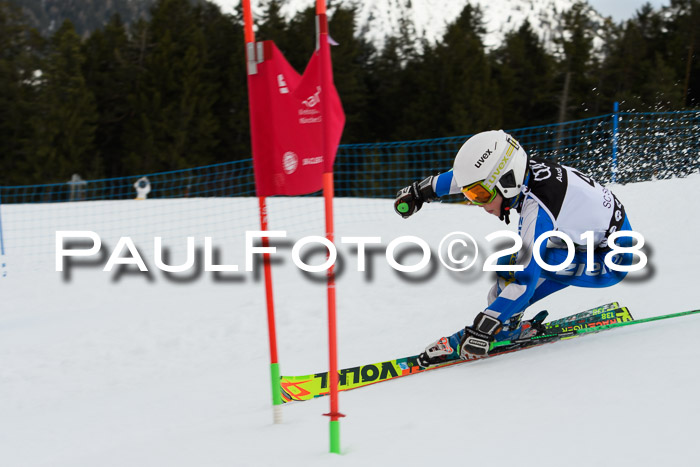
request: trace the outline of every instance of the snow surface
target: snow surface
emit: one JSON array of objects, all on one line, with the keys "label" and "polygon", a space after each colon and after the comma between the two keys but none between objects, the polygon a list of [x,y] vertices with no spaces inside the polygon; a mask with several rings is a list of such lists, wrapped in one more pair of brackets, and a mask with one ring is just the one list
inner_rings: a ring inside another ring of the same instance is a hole
[{"label": "snow surface", "polygon": [[[257,229],[255,199],[202,199],[1,206],[7,276],[0,279],[0,464],[4,467],[55,466],[221,466],[434,465],[438,464],[554,466],[565,465],[697,466],[698,418],[700,414],[700,315],[642,324],[341,393],[341,455],[328,454],[328,398],[283,406],[284,424],[273,426],[268,366],[269,360],[263,284],[254,272],[224,273],[218,280],[208,271],[180,281],[153,268],[152,246],[136,241],[152,274],[103,272],[100,266],[73,267],[69,279],[54,271],[53,240],[55,228],[105,229],[105,242],[114,247],[116,236],[135,233],[133,211],[155,236],[164,230],[189,236],[200,212],[211,218],[217,211],[222,223],[211,235],[231,234],[222,246],[226,264],[242,264],[242,229]],[[417,353],[432,341],[467,324],[482,307],[493,276],[482,272],[450,273],[438,263],[428,272],[400,275],[386,264],[382,248],[401,235],[419,235],[436,251],[441,237],[455,230],[474,235],[482,249],[477,267],[493,249],[483,238],[505,226],[478,208],[449,204],[430,204],[410,220],[399,219],[388,200],[336,199],[336,236],[380,235],[383,245],[369,257],[367,272],[358,272],[356,251],[345,244],[338,247],[344,265],[338,277],[339,361],[342,368]],[[688,178],[611,187],[626,206],[633,227],[646,237],[649,266],[610,289],[568,289],[548,298],[528,314],[547,308],[554,319],[613,300],[621,301],[639,318],[700,308],[695,270],[700,261],[697,245],[700,208],[696,202],[700,174]],[[271,228],[290,227],[289,243],[280,242],[274,272],[280,362],[283,375],[309,374],[327,369],[325,285],[301,273],[290,260],[292,235],[323,234],[320,216],[302,214],[308,207],[321,208],[320,199],[271,199]],[[194,207],[180,215],[167,209],[189,203]],[[407,265],[419,259],[413,252],[402,259]],[[308,262],[321,263],[324,255],[316,253]],[[31,226],[31,238],[17,223]],[[173,246],[175,265],[182,252]]]}]

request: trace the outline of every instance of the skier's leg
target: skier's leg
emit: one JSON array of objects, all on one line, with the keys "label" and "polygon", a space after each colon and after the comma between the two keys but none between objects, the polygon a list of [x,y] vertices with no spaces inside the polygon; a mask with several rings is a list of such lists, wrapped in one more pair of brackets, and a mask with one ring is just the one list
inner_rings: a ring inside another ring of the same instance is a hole
[{"label": "skier's leg", "polygon": [[[525,308],[519,312],[514,314],[504,323],[501,331],[493,337],[497,340],[508,340],[516,338],[520,336],[522,323],[521,323],[525,310],[532,304],[553,293],[558,291],[568,285],[554,281],[540,278],[536,286],[535,292]],[[514,280],[513,272],[499,271],[496,274],[496,282],[490,290],[487,296],[487,306],[491,304],[500,294],[507,285]],[[516,258],[516,254],[500,257],[497,261],[497,265],[511,265],[515,264]],[[449,337],[449,342],[455,342],[459,343],[462,336],[463,330],[461,330]],[[541,322],[546,314],[544,316],[538,315],[537,320]],[[528,323],[526,327],[531,326]]]},{"label": "skier's leg", "polygon": [[[459,358],[459,346],[465,331],[463,327],[450,336],[441,338],[427,347],[424,352],[419,355],[419,364],[424,367],[450,360],[455,360]],[[539,324],[546,318],[546,312],[541,312],[532,319],[521,322],[523,311],[514,315],[504,323],[501,331],[494,336],[496,341],[516,339],[523,336],[523,332],[529,336],[536,335],[540,330]],[[527,306],[555,292],[567,287],[567,285],[556,281],[540,278],[533,296]],[[506,285],[506,281],[499,272],[496,284],[489,294],[489,303],[493,301],[491,294],[497,294]]]},{"label": "skier's leg", "polygon": [[530,330],[527,334],[531,335],[535,335],[537,330],[544,330],[538,325],[548,316],[546,311],[539,313],[533,317],[524,321],[521,321],[525,311],[533,304],[549,295],[567,287],[567,284],[563,284],[549,279],[539,278],[535,291],[524,310],[519,313],[517,313],[504,323],[501,331],[494,336],[496,341],[505,340],[512,340],[523,336],[523,331],[532,328],[534,324],[534,330]]},{"label": "skier's leg", "polygon": [[[604,258],[611,251],[607,249],[594,252],[592,271],[588,271],[587,252],[583,251],[576,252],[572,264],[562,271],[553,272],[543,270],[534,293],[526,308],[538,301],[568,286],[573,286],[597,288],[608,287],[618,283],[626,276],[626,272],[610,270],[604,263]],[[439,361],[451,360],[458,358],[458,350],[465,329],[461,329],[448,337],[442,338],[429,346],[421,355],[426,366]],[[525,326],[521,326],[521,320],[524,310],[514,315],[503,325],[503,330],[494,336],[496,340],[512,339],[520,336]],[[497,272],[497,281],[488,293],[487,300],[489,306],[513,278],[512,274],[508,272]],[[543,260],[548,264],[561,264],[566,258],[569,252],[565,249],[555,248],[547,248]],[[631,253],[617,254],[613,261],[617,265],[631,265],[634,258]],[[514,264],[515,255],[500,257],[497,263],[501,265]],[[630,237],[623,237],[618,242],[619,247],[628,247],[634,243]],[[621,230],[632,230],[626,217]],[[536,320],[542,315],[538,314]]]},{"label": "skier's leg", "polygon": [[[491,304],[505,287],[514,280],[514,276],[513,272],[507,271],[496,271],[496,282],[492,288],[489,291],[487,295],[487,306]],[[517,258],[517,253],[503,256],[497,259],[497,265],[503,266],[506,265],[514,265]]]},{"label": "skier's leg", "polygon": [[[542,278],[566,285],[591,288],[600,288],[609,287],[618,283],[628,274],[624,271],[611,270],[606,264],[604,260],[611,250],[606,248],[595,251],[593,255],[593,264],[588,264],[587,251],[576,251],[572,263],[560,271],[542,271]],[[554,265],[564,263],[569,250],[556,248],[547,248],[543,259],[547,264]],[[635,255],[630,253],[616,254],[612,261],[618,265],[628,266],[632,264]],[[617,242],[620,247],[633,247],[633,241],[631,237],[621,237]],[[621,230],[632,230],[627,217]]]}]

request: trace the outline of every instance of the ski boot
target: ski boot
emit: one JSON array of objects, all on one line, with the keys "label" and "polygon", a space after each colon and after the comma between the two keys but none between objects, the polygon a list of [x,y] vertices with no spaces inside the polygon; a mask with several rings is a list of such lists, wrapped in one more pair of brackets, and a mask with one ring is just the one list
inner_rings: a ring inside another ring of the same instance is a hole
[{"label": "ski boot", "polygon": [[547,330],[543,324],[544,321],[548,315],[548,311],[544,310],[536,314],[533,318],[529,320],[523,321],[520,328],[520,332],[519,339],[525,339],[533,337],[539,335],[546,334]]},{"label": "ski boot", "polygon": [[548,315],[548,311],[544,310],[536,314],[532,319],[521,321],[523,313],[516,314],[504,323],[501,331],[494,336],[496,341],[525,339],[533,337],[537,335],[546,334],[546,329],[542,323]]}]

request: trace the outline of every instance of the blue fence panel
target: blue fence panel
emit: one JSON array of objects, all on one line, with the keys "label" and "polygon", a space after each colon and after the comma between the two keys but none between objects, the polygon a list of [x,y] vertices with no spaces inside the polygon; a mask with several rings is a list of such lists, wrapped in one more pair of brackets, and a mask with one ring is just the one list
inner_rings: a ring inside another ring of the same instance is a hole
[{"label": "blue fence panel", "polygon": [[[335,167],[337,195],[344,196],[392,198],[397,188],[436,172],[450,170],[456,152],[470,135],[456,137],[388,143],[340,145]],[[610,180],[612,164],[610,159],[612,131],[612,121],[609,115],[559,124],[522,128],[508,131],[519,140],[531,156],[554,160],[578,168],[604,183]]]},{"label": "blue fence panel", "polygon": [[619,127],[618,182],[623,183],[657,179],[667,179],[673,177],[683,177],[700,170],[700,111],[684,112],[621,113]]},{"label": "blue fence panel", "polygon": [[150,198],[224,197],[231,196],[255,196],[254,178],[251,160],[242,160],[182,170],[124,177],[57,184],[0,187],[0,192],[4,203],[33,203],[52,202],[132,199],[136,197],[135,183],[140,177],[147,176],[151,186]]},{"label": "blue fence panel", "polygon": [[[625,183],[685,176],[700,170],[700,111],[660,113],[616,113],[564,123],[506,130],[518,139],[531,156],[553,160],[578,169],[603,183],[617,182]],[[336,188],[338,196],[373,197],[392,198],[395,190],[435,172],[449,170],[457,150],[470,135],[456,137],[389,143],[345,145],[340,146],[336,163]]]}]

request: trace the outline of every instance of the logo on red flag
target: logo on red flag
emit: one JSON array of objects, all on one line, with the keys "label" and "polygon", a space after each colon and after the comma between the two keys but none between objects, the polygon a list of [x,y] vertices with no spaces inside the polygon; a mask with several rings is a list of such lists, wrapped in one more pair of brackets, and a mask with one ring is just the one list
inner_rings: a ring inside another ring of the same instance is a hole
[{"label": "logo on red flag", "polygon": [[293,174],[296,170],[298,166],[298,156],[293,152],[289,151],[284,154],[283,159],[283,166],[284,172],[288,175]]}]

